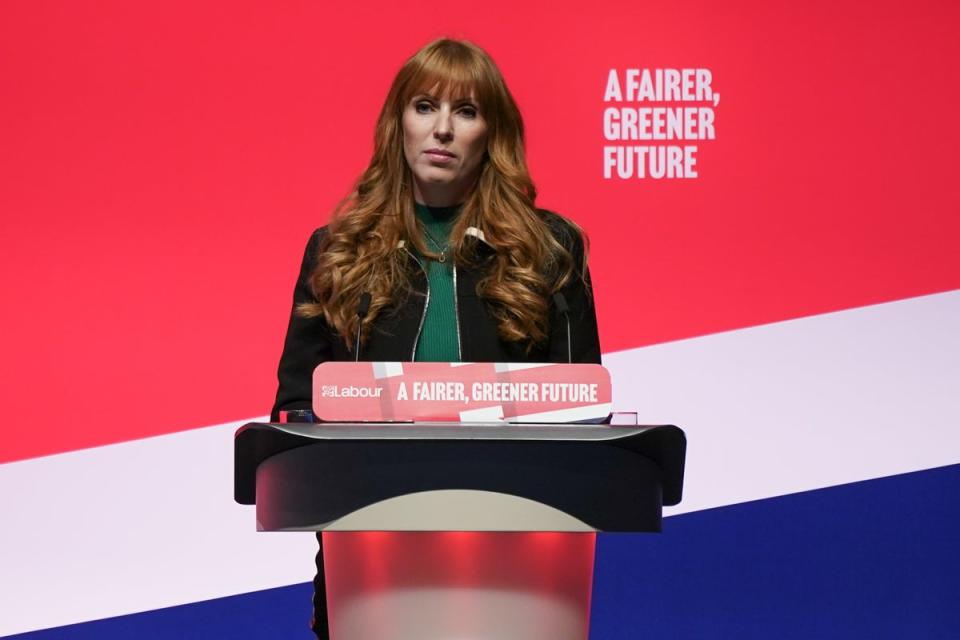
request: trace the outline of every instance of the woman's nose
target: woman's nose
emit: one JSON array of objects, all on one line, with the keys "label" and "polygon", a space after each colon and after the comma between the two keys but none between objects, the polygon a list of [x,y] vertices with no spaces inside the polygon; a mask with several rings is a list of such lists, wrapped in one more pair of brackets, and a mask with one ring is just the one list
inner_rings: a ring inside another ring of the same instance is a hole
[{"label": "woman's nose", "polygon": [[444,110],[441,110],[438,114],[434,130],[434,137],[441,141],[447,141],[453,138],[452,121],[451,115]]}]

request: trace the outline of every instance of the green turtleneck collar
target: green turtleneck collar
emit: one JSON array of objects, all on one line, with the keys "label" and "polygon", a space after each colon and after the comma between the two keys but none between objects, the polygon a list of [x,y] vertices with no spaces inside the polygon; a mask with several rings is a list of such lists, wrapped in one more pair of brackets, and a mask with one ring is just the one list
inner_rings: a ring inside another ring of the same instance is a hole
[{"label": "green turtleneck collar", "polygon": [[462,204],[443,207],[433,207],[416,202],[415,205],[415,212],[422,223],[427,224],[449,224],[455,219],[462,209]]}]

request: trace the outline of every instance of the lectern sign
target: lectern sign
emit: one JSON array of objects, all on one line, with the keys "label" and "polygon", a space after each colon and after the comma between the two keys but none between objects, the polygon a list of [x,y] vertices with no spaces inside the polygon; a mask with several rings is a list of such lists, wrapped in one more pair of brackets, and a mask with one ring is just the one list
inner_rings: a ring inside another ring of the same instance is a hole
[{"label": "lectern sign", "polygon": [[564,423],[580,421],[599,421],[608,417],[611,409],[611,389],[609,373],[599,364],[431,363],[391,362],[326,362],[315,368],[313,379],[313,411],[321,421],[415,421]]}]

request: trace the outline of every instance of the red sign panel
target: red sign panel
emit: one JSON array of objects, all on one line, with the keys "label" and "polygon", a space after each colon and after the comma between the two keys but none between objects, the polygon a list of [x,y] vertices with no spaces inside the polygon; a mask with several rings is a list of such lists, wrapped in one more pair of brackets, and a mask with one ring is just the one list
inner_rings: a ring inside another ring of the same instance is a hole
[{"label": "red sign panel", "polygon": [[315,368],[313,380],[313,411],[321,421],[397,421],[557,423],[604,420],[609,416],[611,407],[611,387],[609,373],[599,364],[438,363],[416,362],[326,362]]}]

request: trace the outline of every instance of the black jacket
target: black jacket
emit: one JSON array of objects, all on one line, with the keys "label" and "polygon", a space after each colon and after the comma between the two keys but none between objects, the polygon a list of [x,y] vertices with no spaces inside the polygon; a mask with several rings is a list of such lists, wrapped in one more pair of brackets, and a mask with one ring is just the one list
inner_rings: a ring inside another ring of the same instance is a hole
[{"label": "black jacket", "polygon": [[[454,272],[456,309],[461,362],[566,362],[568,357],[566,322],[551,300],[548,340],[527,352],[525,344],[500,340],[497,334],[497,325],[486,303],[476,292],[477,284],[484,274],[484,259],[492,257],[496,249],[477,237],[471,235],[469,241],[479,243],[476,249],[481,259],[477,268],[456,267]],[[346,341],[332,330],[323,318],[304,318],[292,311],[278,371],[279,387],[270,419],[276,421],[281,410],[307,409],[311,407],[313,369],[322,362],[353,360],[355,355],[348,350]],[[361,361],[409,361],[413,359],[426,305],[427,279],[422,269],[415,269],[414,292],[397,309],[380,313],[372,324],[365,324],[363,329],[367,339],[361,350]],[[600,349],[595,310],[588,272],[582,278],[579,270],[562,291],[569,307],[572,362],[600,363]],[[308,282],[316,264],[318,248],[326,232],[325,226],[313,233],[307,245],[294,293],[293,308],[302,303],[315,301]],[[583,239],[563,218],[550,212],[538,210],[557,240],[571,252],[575,265],[581,265],[584,251]]]}]

